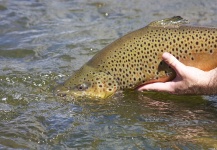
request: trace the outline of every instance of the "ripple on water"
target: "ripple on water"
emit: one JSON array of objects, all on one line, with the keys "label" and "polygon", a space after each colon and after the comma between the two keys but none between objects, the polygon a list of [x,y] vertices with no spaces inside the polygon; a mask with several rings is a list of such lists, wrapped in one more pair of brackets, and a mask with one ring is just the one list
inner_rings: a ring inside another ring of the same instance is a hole
[{"label": "ripple on water", "polygon": [[24,58],[28,56],[34,56],[35,54],[36,53],[32,50],[20,49],[16,49],[14,50],[0,50],[0,57],[7,58]]}]

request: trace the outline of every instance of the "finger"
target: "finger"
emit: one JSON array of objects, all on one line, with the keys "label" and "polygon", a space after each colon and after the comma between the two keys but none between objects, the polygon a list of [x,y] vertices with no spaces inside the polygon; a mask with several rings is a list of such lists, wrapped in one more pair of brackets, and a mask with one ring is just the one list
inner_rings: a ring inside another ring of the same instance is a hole
[{"label": "finger", "polygon": [[165,62],[170,66],[172,67],[170,68],[173,68],[176,72],[181,73],[185,67],[185,65],[175,58],[172,54],[166,52],[164,53],[163,53],[162,57]]},{"label": "finger", "polygon": [[148,90],[149,92],[149,90],[153,91],[151,90],[156,91],[161,91],[174,93],[175,91],[174,92],[173,82],[166,82],[164,83],[159,82],[155,83],[149,84],[143,86],[137,89],[140,91],[144,90]]}]

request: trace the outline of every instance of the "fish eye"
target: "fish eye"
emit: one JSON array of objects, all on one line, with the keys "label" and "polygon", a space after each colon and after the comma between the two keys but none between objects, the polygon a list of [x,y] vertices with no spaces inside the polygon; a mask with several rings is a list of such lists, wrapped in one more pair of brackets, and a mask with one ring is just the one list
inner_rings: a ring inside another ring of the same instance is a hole
[{"label": "fish eye", "polygon": [[84,90],[88,89],[89,85],[88,83],[83,83],[81,84],[80,84],[75,87],[76,89],[76,90],[80,91],[84,91]]}]

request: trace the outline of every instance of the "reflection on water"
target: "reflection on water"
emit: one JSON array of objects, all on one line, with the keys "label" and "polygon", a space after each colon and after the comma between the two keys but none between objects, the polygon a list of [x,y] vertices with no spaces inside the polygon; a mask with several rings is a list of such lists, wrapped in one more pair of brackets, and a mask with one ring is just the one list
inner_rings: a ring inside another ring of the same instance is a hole
[{"label": "reflection on water", "polygon": [[83,99],[77,101],[55,98],[52,91],[56,83],[64,80],[89,59],[99,50],[117,38],[128,32],[144,26],[151,21],[176,15],[180,15],[200,25],[206,25],[217,26],[217,11],[214,5],[215,0],[190,2],[186,0],[177,0],[172,2],[168,0],[126,1],[110,1],[82,0],[77,1],[61,0],[63,1],[53,0],[52,3],[48,0],[1,0],[0,5],[0,109],[0,149],[16,148],[23,149],[66,149],[70,148],[97,149],[206,149],[217,148],[217,96],[177,96],[161,93],[143,93],[127,91],[104,101]]}]

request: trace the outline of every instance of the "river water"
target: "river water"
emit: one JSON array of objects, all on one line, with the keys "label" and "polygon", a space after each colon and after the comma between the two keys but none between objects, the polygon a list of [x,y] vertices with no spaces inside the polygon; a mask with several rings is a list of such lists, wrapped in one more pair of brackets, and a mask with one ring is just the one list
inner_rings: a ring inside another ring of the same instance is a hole
[{"label": "river water", "polygon": [[205,26],[217,26],[217,17],[216,0],[205,1],[201,0],[128,0],[122,1],[100,0],[0,0],[0,149],[125,149],[212,149],[217,149],[217,96],[177,96],[159,93],[124,92],[121,96],[117,96],[103,101],[93,101],[85,99],[79,101],[67,100],[52,96],[52,89],[59,83],[63,81],[86,62],[98,51],[116,39],[129,32],[145,26],[152,21],[179,15],[198,25]]}]

